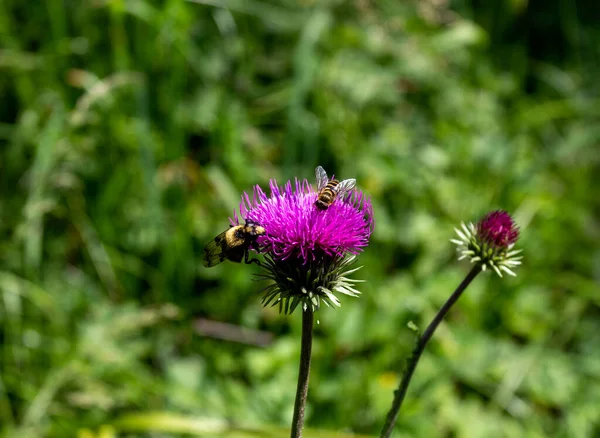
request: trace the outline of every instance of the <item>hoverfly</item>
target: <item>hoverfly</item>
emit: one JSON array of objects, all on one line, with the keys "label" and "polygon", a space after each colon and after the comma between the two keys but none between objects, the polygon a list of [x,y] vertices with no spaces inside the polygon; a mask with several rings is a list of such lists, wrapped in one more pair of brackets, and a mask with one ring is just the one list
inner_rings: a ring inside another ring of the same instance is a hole
[{"label": "hoverfly", "polygon": [[245,225],[240,225],[232,226],[227,230],[221,233],[208,243],[204,249],[204,255],[202,263],[205,267],[212,267],[226,260],[239,263],[244,259],[245,264],[254,263],[261,264],[257,259],[249,259],[249,247],[256,248],[256,238],[263,235],[267,232],[263,227],[247,219]]},{"label": "hoverfly", "polygon": [[325,210],[334,202],[336,198],[342,196],[347,193],[355,187],[356,181],[355,179],[348,179],[340,181],[335,179],[329,180],[325,171],[320,165],[315,170],[318,194],[317,200],[315,204],[319,210]]}]

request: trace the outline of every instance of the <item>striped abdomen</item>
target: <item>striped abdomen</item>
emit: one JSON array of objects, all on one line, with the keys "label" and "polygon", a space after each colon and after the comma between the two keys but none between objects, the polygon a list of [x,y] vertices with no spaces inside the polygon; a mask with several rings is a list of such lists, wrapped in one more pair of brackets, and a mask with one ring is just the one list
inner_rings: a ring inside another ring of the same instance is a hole
[{"label": "striped abdomen", "polygon": [[337,188],[339,184],[339,180],[332,180],[327,183],[327,185],[320,190],[318,194],[318,198],[315,204],[321,210],[326,210],[333,202],[337,194]]}]

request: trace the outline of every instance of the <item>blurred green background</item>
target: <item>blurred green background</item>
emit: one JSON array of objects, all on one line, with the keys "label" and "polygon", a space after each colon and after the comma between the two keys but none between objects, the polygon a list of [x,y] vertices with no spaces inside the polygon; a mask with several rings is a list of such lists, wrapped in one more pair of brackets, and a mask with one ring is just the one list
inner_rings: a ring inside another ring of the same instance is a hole
[{"label": "blurred green background", "polygon": [[299,313],[286,317],[260,305],[261,284],[252,280],[258,267],[225,263],[209,270],[200,266],[203,245],[226,227],[242,193],[271,179],[312,178],[317,164],[343,178],[355,177],[373,201],[377,226],[370,245],[360,257],[361,299],[342,298],[342,309],[323,309],[318,315],[307,419],[312,436],[376,435],[381,427],[403,364],[415,341],[408,322],[424,327],[470,267],[455,260],[452,228],[498,207],[512,212],[521,227],[525,260],[515,279],[480,275],[440,328],[418,368],[397,427],[397,437],[600,437],[600,81],[600,9],[597,2],[548,1],[234,0],[43,0],[38,2],[0,1],[0,434],[4,437],[63,437],[96,438],[200,436],[287,436],[294,396],[299,352]]}]

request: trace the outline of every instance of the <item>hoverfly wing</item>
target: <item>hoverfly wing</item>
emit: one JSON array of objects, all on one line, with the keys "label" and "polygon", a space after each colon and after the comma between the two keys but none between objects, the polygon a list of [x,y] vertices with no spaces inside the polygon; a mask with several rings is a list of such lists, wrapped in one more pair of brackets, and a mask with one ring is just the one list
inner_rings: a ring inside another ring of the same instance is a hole
[{"label": "hoverfly wing", "polygon": [[327,175],[323,167],[319,165],[319,166],[316,167],[315,172],[317,184],[317,191],[319,191],[323,189],[327,184],[329,180],[328,179]]},{"label": "hoverfly wing", "polygon": [[216,265],[224,261],[227,257],[226,248],[227,250],[226,239],[226,234],[228,229],[217,236],[212,240],[208,243],[204,249],[204,255],[202,261],[203,266],[207,267],[211,267]]},{"label": "hoverfly wing", "polygon": [[356,179],[347,179],[342,181],[336,186],[335,191],[336,195],[340,197],[352,190],[355,187],[356,183]]}]

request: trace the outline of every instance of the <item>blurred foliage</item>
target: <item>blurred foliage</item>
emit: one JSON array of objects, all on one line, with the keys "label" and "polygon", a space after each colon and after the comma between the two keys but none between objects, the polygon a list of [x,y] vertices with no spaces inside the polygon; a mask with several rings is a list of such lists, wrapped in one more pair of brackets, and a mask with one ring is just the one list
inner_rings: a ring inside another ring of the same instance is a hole
[{"label": "blurred foliage", "polygon": [[[199,269],[203,245],[226,227],[243,191],[274,178],[311,177],[317,163],[343,177],[357,177],[360,187],[372,196],[377,224],[371,245],[360,258],[363,297],[344,300],[341,310],[323,309],[318,318],[307,420],[316,437],[375,434],[380,430],[402,367],[415,339],[408,322],[424,327],[469,268],[456,262],[451,243],[453,227],[498,207],[513,212],[521,228],[525,260],[517,278],[478,277],[439,330],[419,366],[397,427],[398,437],[591,437],[600,435],[600,190],[599,11],[594,2],[476,1],[270,0],[104,0],[27,2],[4,0],[0,5],[0,422],[2,437],[167,437],[185,433],[200,436],[286,436],[296,384],[300,321],[260,307],[260,285],[252,281],[257,267],[225,263],[211,270]],[[274,333],[274,342],[262,348],[233,335],[236,343],[199,329],[197,318],[226,323],[230,330]]]}]

